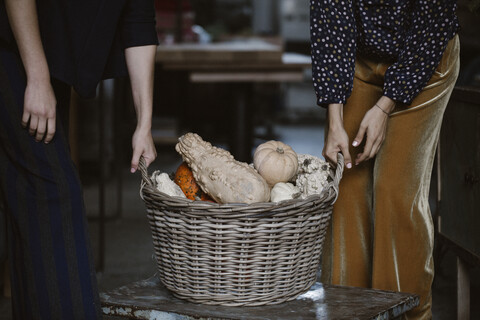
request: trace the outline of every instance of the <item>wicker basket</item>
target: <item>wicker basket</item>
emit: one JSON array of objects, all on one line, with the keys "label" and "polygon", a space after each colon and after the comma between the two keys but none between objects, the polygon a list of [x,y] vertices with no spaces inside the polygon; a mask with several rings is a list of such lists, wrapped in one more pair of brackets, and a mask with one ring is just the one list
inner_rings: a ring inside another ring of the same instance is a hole
[{"label": "wicker basket", "polygon": [[330,172],[329,184],[322,194],[311,196],[304,200],[296,199],[275,203],[233,204],[218,204],[169,196],[156,190],[149,176],[143,160],[140,165],[142,176],[141,195],[146,204],[153,240],[160,278],[162,282],[176,297],[203,304],[234,306],[254,306],[280,303],[294,299],[299,295],[305,292],[315,283],[321,255],[323,242],[332,211],[332,206],[338,195],[338,186],[343,170],[343,159],[340,154],[337,169]]}]

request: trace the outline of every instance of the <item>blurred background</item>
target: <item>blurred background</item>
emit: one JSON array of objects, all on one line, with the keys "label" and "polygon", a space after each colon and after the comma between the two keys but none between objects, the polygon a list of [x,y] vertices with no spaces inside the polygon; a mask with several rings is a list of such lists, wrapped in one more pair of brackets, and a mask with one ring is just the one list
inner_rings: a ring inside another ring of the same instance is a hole
[{"label": "blurred background", "polygon": [[[273,139],[288,143],[296,152],[322,156],[325,110],[317,106],[311,80],[309,30],[309,0],[155,0],[159,46],[156,59],[153,126],[152,130],[159,158],[149,167],[149,174],[156,170],[173,173],[182,161],[174,149],[178,137],[187,132],[196,132],[206,140],[231,151],[235,158],[249,162],[256,146],[265,141]],[[101,290],[107,290],[152,276],[156,269],[150,233],[144,205],[139,195],[141,174],[130,174],[131,138],[136,123],[128,79],[105,80],[98,88],[97,97],[91,100],[81,100],[74,96],[72,102],[70,137],[73,156],[80,172]],[[468,143],[473,156],[471,188],[467,190],[468,196],[465,212],[454,212],[456,219],[466,221],[467,226],[456,226],[446,240],[437,244],[434,301],[434,319],[455,319],[457,304],[457,279],[461,270],[469,278],[469,297],[462,300],[479,301],[479,272],[480,242],[478,230],[480,223],[479,191],[478,176],[480,172],[480,136],[477,132]],[[479,1],[460,0],[458,10],[461,26],[461,71],[456,87],[467,88],[468,102],[462,101],[466,94],[458,93],[459,104],[467,104],[465,118],[474,119],[472,133],[480,127],[480,28]],[[432,180],[431,204],[438,235],[441,233],[438,220],[442,213],[439,204],[441,167],[436,165]],[[0,319],[11,318],[8,298],[0,299]],[[471,319],[480,318],[479,308],[472,302]],[[0,252],[5,253],[4,243],[0,243]],[[456,157],[452,163],[462,162]],[[461,240],[453,240],[460,233]]]}]

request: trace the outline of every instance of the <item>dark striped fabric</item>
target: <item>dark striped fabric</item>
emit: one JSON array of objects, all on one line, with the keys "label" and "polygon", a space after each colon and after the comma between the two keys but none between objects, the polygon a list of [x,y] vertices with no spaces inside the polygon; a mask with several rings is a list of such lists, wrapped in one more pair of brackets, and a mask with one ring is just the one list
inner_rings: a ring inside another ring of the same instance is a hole
[{"label": "dark striped fabric", "polygon": [[69,153],[69,148],[61,118],[66,118],[69,102],[70,87],[57,81],[53,81],[57,102],[57,121],[55,138],[49,144],[37,143],[21,125],[21,121],[26,81],[21,61],[16,54],[0,47],[0,190],[5,198],[12,286],[12,306],[15,319],[100,319],[101,317],[96,278],[90,246],[81,187],[77,173]]}]

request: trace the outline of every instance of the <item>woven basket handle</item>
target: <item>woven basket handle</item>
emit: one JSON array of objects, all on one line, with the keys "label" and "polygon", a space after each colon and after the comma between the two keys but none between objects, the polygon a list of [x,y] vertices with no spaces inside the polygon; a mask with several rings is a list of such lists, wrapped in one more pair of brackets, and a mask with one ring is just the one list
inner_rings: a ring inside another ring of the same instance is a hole
[{"label": "woven basket handle", "polygon": [[142,175],[142,184],[146,184],[152,187],[154,186],[153,182],[151,180],[148,173],[146,162],[143,156],[141,156],[139,162],[138,168],[140,171]]},{"label": "woven basket handle", "polygon": [[337,186],[338,185],[342,177],[344,169],[344,157],[342,153],[338,153],[337,156],[337,166],[334,179],[334,180]]},{"label": "woven basket handle", "polygon": [[335,203],[338,197],[339,193],[339,187],[338,187],[343,174],[344,166],[344,158],[343,154],[339,153],[337,155],[337,165],[335,173],[335,175],[333,178],[333,187],[335,191],[335,197],[333,201],[333,203]]}]

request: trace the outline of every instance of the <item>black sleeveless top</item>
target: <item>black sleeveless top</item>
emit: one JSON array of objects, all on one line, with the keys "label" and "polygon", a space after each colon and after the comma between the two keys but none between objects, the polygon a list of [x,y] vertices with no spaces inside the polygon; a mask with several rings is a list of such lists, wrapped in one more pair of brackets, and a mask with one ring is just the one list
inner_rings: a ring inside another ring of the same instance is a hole
[{"label": "black sleeveless top", "polygon": [[[95,95],[96,88],[101,79],[117,77],[126,75],[127,71],[124,54],[124,49],[129,47],[158,44],[155,26],[155,14],[153,0],[37,0],[37,7],[40,32],[51,76],[73,86],[79,95],[86,97],[91,97]],[[4,0],[0,0],[0,45],[16,50],[16,43],[9,25]]]}]

